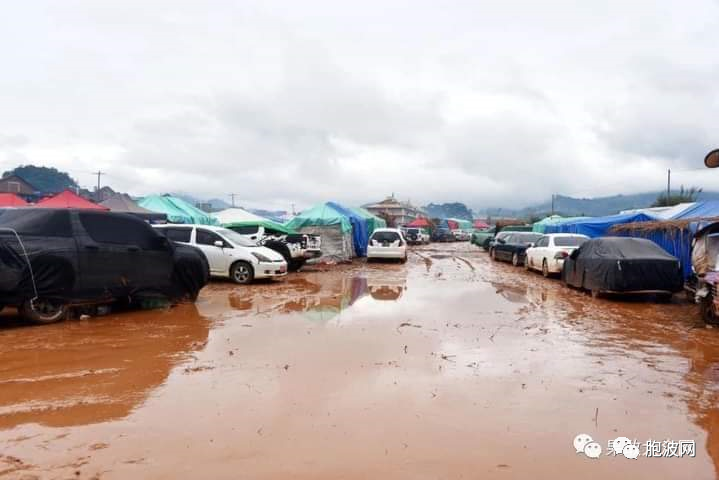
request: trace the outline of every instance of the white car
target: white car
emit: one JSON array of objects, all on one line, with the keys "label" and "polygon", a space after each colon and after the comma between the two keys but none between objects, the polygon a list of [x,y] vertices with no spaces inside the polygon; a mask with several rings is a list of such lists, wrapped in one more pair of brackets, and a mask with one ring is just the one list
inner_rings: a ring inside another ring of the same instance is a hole
[{"label": "white car", "polygon": [[532,269],[541,271],[545,277],[562,272],[564,261],[571,253],[590,238],[586,236],[577,234],[547,234],[538,239],[533,246],[526,250],[525,265],[527,269]]},{"label": "white car", "polygon": [[197,247],[206,255],[210,268],[210,275],[228,278],[239,284],[250,284],[254,279],[283,277],[287,275],[287,263],[281,254],[267,247],[259,246],[233,231],[226,228],[202,225],[181,225],[168,224],[153,226],[172,241]]},{"label": "white car", "polygon": [[404,263],[407,259],[407,243],[402,233],[399,229],[389,228],[379,228],[374,231],[369,239],[367,251],[367,259],[398,259]]},{"label": "white car", "polygon": [[403,236],[407,239],[408,243],[417,244],[430,244],[430,237],[428,233],[424,229],[420,228],[412,227],[408,227],[405,231]]}]

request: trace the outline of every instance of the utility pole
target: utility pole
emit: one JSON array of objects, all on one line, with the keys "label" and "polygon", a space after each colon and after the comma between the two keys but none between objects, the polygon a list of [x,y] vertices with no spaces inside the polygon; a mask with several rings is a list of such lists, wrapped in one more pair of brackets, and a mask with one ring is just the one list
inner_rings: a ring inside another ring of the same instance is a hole
[{"label": "utility pole", "polygon": [[555,194],[552,194],[551,205],[551,215],[554,215],[555,209]]},{"label": "utility pole", "polygon": [[229,195],[231,198],[231,204],[234,209],[235,206],[235,196],[239,196],[239,194],[233,193],[229,194]]},{"label": "utility pole", "polygon": [[668,168],[667,185],[667,194],[666,199],[668,204],[669,203],[670,197],[671,174],[671,170],[669,169]]},{"label": "utility pole", "polygon": [[295,205],[295,203],[293,203],[291,204],[292,210],[292,215],[295,216],[296,216]]},{"label": "utility pole", "polygon": [[99,192],[101,184],[101,176],[107,173],[100,171],[96,171],[98,172],[93,172],[93,174],[97,175],[97,191]]}]

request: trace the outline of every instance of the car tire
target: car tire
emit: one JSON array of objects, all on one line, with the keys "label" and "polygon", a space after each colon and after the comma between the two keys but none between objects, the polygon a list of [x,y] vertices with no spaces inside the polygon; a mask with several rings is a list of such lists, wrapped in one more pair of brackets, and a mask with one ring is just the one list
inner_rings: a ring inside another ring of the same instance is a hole
[{"label": "car tire", "polygon": [[231,266],[230,272],[230,276],[231,280],[235,283],[244,285],[248,284],[252,282],[254,278],[254,270],[251,264],[247,262],[242,261],[238,261]]},{"label": "car tire", "polygon": [[19,312],[22,318],[32,323],[41,325],[55,323],[60,321],[66,318],[68,311],[68,306],[60,301],[53,301],[49,299],[40,298],[33,302],[30,300],[25,301],[19,308]]},{"label": "car tire", "polygon": [[524,266],[526,271],[530,271],[532,268],[530,258],[527,256],[525,256]]},{"label": "car tire", "polygon": [[512,256],[512,265],[516,267],[520,265],[519,261],[519,257],[517,253],[514,253]]},{"label": "car tire", "polygon": [[292,272],[295,272],[300,270],[304,265],[306,261],[305,259],[293,259],[288,262],[288,270]]},{"label": "car tire", "polygon": [[542,268],[542,274],[545,278],[549,278],[550,274],[548,268],[548,264],[546,259],[543,259]]},{"label": "car tire", "polygon": [[497,261],[495,250],[492,248],[491,247],[489,251],[490,257],[493,261]]}]

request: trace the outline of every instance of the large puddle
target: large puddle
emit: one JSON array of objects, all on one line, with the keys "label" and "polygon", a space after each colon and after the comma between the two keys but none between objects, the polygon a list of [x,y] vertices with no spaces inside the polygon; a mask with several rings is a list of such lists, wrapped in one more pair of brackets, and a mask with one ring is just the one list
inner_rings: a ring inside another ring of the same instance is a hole
[{"label": "large puddle", "polygon": [[[714,478],[719,449],[716,391],[719,378],[719,331],[696,327],[697,308],[679,301],[668,305],[597,300],[505,264],[492,264],[484,254],[467,244],[418,248],[407,264],[354,264],[291,275],[282,283],[265,283],[243,288],[219,282],[204,291],[197,305],[184,305],[165,311],[124,314],[41,327],[21,327],[6,312],[0,337],[0,475],[12,478],[340,478],[693,478]],[[590,434],[606,450],[608,440],[623,436],[640,441],[694,440],[696,457],[628,459],[605,455],[593,460],[576,453],[571,442],[578,433]]]}]

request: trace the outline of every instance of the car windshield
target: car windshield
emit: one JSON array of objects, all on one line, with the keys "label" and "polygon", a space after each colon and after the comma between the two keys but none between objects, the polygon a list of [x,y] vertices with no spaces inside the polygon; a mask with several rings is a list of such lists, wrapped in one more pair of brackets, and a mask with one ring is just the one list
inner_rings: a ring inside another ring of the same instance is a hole
[{"label": "car windshield", "polygon": [[372,240],[376,241],[380,243],[385,242],[394,242],[400,239],[398,232],[385,231],[380,232],[375,232],[372,236]]},{"label": "car windshield", "polygon": [[580,246],[587,241],[587,238],[579,236],[563,236],[559,237],[555,237],[554,242],[555,246],[562,247],[576,247]]},{"label": "car windshield", "polygon": [[496,239],[498,239],[507,240],[508,238],[511,234],[510,232],[502,232],[496,235]]},{"label": "car windshield", "polygon": [[229,229],[223,228],[219,229],[216,229],[215,232],[221,235],[234,244],[246,247],[250,247],[257,246],[257,243],[250,241],[240,234]]},{"label": "car windshield", "polygon": [[525,233],[515,233],[512,237],[512,243],[533,243],[543,236],[541,234]]},{"label": "car windshield", "polygon": [[419,233],[419,229],[415,228],[409,228],[411,229],[407,229],[407,233],[412,233],[414,234]]}]

